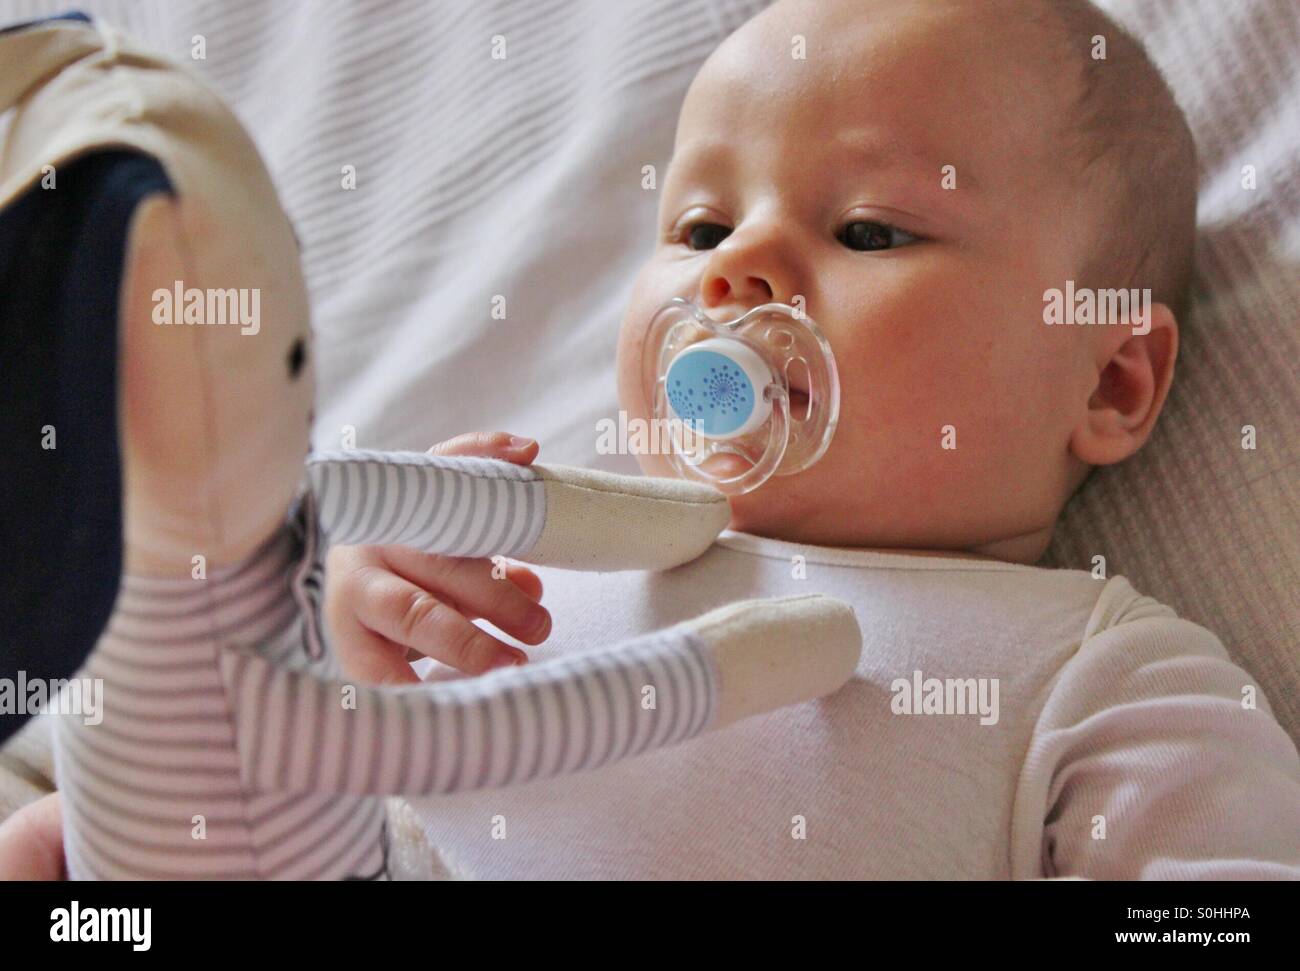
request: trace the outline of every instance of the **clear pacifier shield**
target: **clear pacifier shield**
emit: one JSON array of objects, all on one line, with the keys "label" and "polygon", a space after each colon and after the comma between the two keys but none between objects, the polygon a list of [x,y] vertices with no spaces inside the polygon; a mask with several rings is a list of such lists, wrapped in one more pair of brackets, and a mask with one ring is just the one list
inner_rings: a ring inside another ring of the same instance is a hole
[{"label": "clear pacifier shield", "polygon": [[[833,435],[839,411],[839,380],[831,348],[812,320],[786,304],[765,304],[732,321],[714,321],[692,302],[675,298],[657,312],[647,331],[642,356],[644,387],[657,419],[667,430],[673,448],[668,458],[680,474],[732,494],[751,492],[773,475],[789,475],[806,469],[823,455]],[[792,386],[797,404],[792,415]]]}]

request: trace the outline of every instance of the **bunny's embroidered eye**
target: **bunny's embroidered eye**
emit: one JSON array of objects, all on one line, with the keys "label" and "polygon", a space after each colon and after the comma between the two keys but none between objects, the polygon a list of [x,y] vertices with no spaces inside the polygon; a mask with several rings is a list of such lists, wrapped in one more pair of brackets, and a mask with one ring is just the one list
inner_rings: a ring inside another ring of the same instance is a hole
[{"label": "bunny's embroidered eye", "polygon": [[296,379],[302,370],[307,358],[307,354],[305,342],[301,337],[294,342],[288,356],[288,368],[290,379]]}]

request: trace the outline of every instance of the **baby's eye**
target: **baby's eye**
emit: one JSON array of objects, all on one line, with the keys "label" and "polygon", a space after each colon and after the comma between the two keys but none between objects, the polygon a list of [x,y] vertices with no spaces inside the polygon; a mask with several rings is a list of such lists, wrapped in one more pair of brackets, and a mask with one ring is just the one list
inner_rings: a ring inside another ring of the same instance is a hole
[{"label": "baby's eye", "polygon": [[843,245],[852,250],[865,252],[891,249],[918,241],[916,237],[888,224],[872,221],[855,221],[847,224],[837,233],[837,238]]},{"label": "baby's eye", "polygon": [[699,223],[689,228],[686,237],[686,241],[690,248],[697,251],[710,250],[714,249],[732,233],[732,229],[717,224],[707,223]]}]

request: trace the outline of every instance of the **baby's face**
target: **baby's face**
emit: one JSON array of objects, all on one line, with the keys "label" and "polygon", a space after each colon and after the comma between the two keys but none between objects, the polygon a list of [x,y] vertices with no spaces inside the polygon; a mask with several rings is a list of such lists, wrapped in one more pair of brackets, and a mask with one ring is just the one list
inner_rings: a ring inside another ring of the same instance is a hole
[{"label": "baby's face", "polygon": [[[1089,342],[1076,329],[1043,325],[1043,292],[1071,278],[1095,226],[1055,162],[1052,138],[1063,95],[1020,77],[1003,31],[930,2],[865,2],[779,4],[726,41],[699,73],[681,112],[672,166],[662,186],[659,237],[654,254],[640,273],[620,337],[619,393],[630,418],[652,417],[639,382],[641,341],[655,310],[675,295],[692,299],[719,321],[771,300],[793,304],[799,296],[834,348],[843,387],[839,429],[823,460],[801,474],[773,478],[755,492],[732,500],[733,528],[792,540],[831,545],[978,549],[1050,529],[1080,465],[1068,446],[1097,378]],[[662,457],[640,458],[650,474],[672,474]],[[796,34],[806,38],[806,59],[795,58]]]}]

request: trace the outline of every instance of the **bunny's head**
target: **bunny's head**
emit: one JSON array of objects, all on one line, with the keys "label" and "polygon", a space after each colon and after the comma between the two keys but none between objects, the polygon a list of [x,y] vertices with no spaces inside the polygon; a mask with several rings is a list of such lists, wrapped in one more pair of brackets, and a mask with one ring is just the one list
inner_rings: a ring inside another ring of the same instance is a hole
[{"label": "bunny's head", "polygon": [[314,388],[307,294],[294,233],[257,150],[230,111],[189,71],[142,49],[110,28],[75,17],[41,22],[0,33],[1,93],[16,109],[0,162],[1,198],[7,201],[28,194],[36,206],[76,204],[70,218],[81,223],[81,235],[102,249],[104,235],[124,231],[115,320],[85,320],[85,327],[118,328],[117,408],[121,458],[126,572],[161,577],[187,574],[196,555],[213,567],[240,561],[279,527],[299,482],[308,446]]}]

